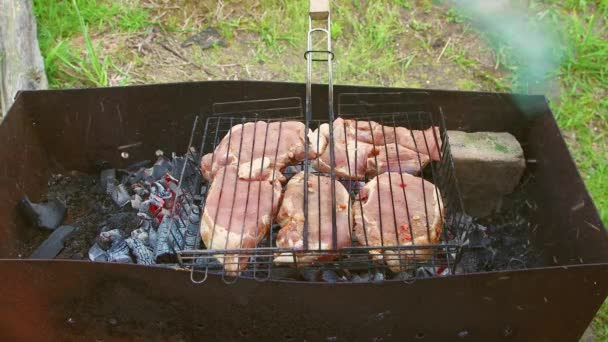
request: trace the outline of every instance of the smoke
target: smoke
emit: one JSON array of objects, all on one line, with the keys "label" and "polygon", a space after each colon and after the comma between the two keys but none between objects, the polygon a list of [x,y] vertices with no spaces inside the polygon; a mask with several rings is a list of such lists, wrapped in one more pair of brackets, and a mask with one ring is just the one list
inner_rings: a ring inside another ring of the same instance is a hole
[{"label": "smoke", "polygon": [[542,18],[543,15],[531,16],[526,9],[513,6],[513,1],[503,0],[452,0],[451,5],[455,7],[457,11],[469,19],[473,26],[485,35],[493,48],[507,47],[507,63],[514,73],[513,90],[520,92],[542,94],[551,96],[555,89],[554,84],[556,73],[559,68],[563,53],[562,45],[558,34],[558,28]]}]

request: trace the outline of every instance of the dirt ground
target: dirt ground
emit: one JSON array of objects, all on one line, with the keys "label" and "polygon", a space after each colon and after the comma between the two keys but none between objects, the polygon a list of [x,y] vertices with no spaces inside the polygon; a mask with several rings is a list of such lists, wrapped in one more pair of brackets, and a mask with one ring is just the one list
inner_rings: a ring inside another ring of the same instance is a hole
[{"label": "dirt ground", "polygon": [[[131,34],[111,32],[101,32],[93,36],[94,41],[102,43],[104,53],[113,57],[115,62],[133,84],[176,82],[206,80],[258,80],[303,81],[305,76],[305,62],[303,55],[305,48],[306,26],[294,32],[298,34],[291,42],[278,41],[275,47],[268,45],[260,35],[251,31],[246,23],[255,21],[266,13],[258,5],[246,9],[239,3],[222,3],[213,9],[213,4],[208,1],[165,1],[161,3],[145,0],[158,24],[144,32]],[[501,88],[496,81],[506,73],[497,62],[497,56],[469,25],[445,19],[449,8],[436,6],[428,10],[398,8],[398,30],[390,40],[394,46],[387,52],[370,47],[364,51],[365,47],[353,46],[353,37],[344,32],[333,40],[333,49],[336,56],[334,66],[334,79],[336,84],[356,84],[386,86],[472,90],[496,90]],[[232,18],[240,18],[241,25],[229,29],[229,37],[222,37],[223,43],[207,49],[195,44],[186,47],[182,46],[185,41],[209,27],[217,28]],[[385,59],[393,65],[375,71],[374,60]],[[115,71],[111,82],[119,85],[126,77]],[[321,79],[324,66],[319,65],[316,79]],[[278,23],[278,32],[287,27],[288,23]],[[367,59],[357,59],[359,53]]]}]

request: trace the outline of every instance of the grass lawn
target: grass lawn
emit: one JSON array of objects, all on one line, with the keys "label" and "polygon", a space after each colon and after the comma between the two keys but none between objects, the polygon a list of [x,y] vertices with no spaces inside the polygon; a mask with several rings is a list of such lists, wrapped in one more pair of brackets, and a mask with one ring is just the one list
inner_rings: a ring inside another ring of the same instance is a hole
[{"label": "grass lawn", "polygon": [[[179,0],[172,1],[120,0],[34,0],[40,43],[51,87],[57,88],[218,79],[242,79],[304,81],[305,70],[302,55],[305,44],[307,0],[258,0],[244,3],[236,0],[212,1]],[[517,58],[518,48],[513,41],[501,39],[471,24],[463,13],[438,0],[382,0],[370,1],[344,0],[333,3],[332,36],[336,55],[334,79],[336,83],[448,89],[527,92],[533,88],[521,78],[528,70],[525,58]],[[608,30],[608,0],[517,0],[517,4],[526,3],[530,16],[530,25],[550,24],[557,28],[557,47],[551,57],[560,56],[551,77],[550,87],[543,88],[551,100],[551,106],[604,222],[608,224]],[[181,42],[210,26],[216,28],[225,42],[205,50],[196,46],[182,47]],[[608,339],[608,303],[599,312],[593,323],[598,339]]]}]

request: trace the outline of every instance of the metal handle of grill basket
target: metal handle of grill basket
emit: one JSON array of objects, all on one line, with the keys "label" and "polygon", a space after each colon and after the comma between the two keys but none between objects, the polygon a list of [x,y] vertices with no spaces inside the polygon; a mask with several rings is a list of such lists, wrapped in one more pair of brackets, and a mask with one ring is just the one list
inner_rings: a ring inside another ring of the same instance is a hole
[{"label": "metal handle of grill basket", "polygon": [[[336,210],[335,189],[335,173],[333,168],[335,157],[333,133],[334,110],[333,99],[333,74],[332,63],[334,57],[331,46],[331,15],[329,5],[329,0],[310,0],[309,23],[309,28],[307,36],[307,49],[304,55],[307,67],[306,84],[306,110],[305,117],[306,131],[308,131],[312,117],[312,62],[327,62],[328,90],[328,107],[330,162],[332,166],[330,173],[331,180],[332,212],[332,249],[336,250],[337,246]],[[303,231],[304,241],[304,249],[308,250],[309,217],[308,212],[308,200],[309,156],[308,151],[309,147],[307,143],[305,149],[306,157],[306,161],[304,165],[304,182],[303,186],[304,202],[304,227]],[[316,32],[324,33],[327,43],[326,50],[313,50],[313,33]],[[325,21],[325,27],[313,27],[313,23],[320,23]],[[325,58],[315,58],[315,54],[322,54],[326,54]]]}]

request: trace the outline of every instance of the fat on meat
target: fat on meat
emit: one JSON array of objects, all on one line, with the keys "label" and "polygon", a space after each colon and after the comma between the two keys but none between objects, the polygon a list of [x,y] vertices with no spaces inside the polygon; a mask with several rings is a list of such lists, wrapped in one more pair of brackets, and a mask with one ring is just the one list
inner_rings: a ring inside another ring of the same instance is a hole
[{"label": "fat on meat", "polygon": [[375,260],[382,261],[394,272],[399,272],[405,270],[404,266],[413,260],[425,260],[431,258],[433,253],[431,249],[412,251],[388,249],[385,247],[416,245],[420,246],[439,243],[442,230],[443,214],[443,207],[438,189],[431,183],[421,178],[405,173],[390,172],[381,174],[369,181],[362,189],[353,203],[354,223],[354,234],[359,244],[365,246],[385,248],[371,250],[370,253]]},{"label": "fat on meat", "polygon": [[[295,253],[298,263],[302,263],[318,261],[328,261],[336,258],[337,254],[318,252],[313,250],[333,250],[332,211],[331,178],[327,176],[321,176],[310,173],[308,179],[308,234],[304,237],[304,172],[299,172],[291,178],[287,184],[282,203],[277,216],[277,221],[282,228],[278,232],[276,243],[277,247],[284,248],[292,248],[298,251],[304,250],[304,240],[308,240],[308,251]],[[350,195],[344,186],[339,182],[335,180],[336,208],[336,245],[337,249],[351,245],[351,235],[350,230],[353,224],[352,213],[350,209]],[[293,256],[290,252],[275,256],[275,263],[290,263],[294,262]]]},{"label": "fat on meat", "polygon": [[[267,234],[278,209],[281,197],[281,184],[278,179],[272,180],[250,181],[239,179],[237,167],[229,165],[218,171],[208,190],[200,225],[200,231],[202,239],[207,249],[229,250],[236,249],[254,248]],[[227,275],[236,276],[247,267],[250,254],[219,254],[214,256],[223,264]]]},{"label": "fat on meat", "polygon": [[[279,171],[286,166],[296,164],[306,159],[305,146],[307,137],[312,131],[306,131],[305,123],[294,121],[277,121],[268,123],[263,121],[257,121],[240,124],[233,126],[216,147],[214,152],[204,155],[201,161],[201,170],[204,177],[208,181],[212,180],[220,169],[228,165],[238,166],[238,174],[241,179],[254,180],[264,180],[276,178],[283,181],[283,177]],[[316,158],[315,150],[311,148],[309,152],[309,159]]]}]

